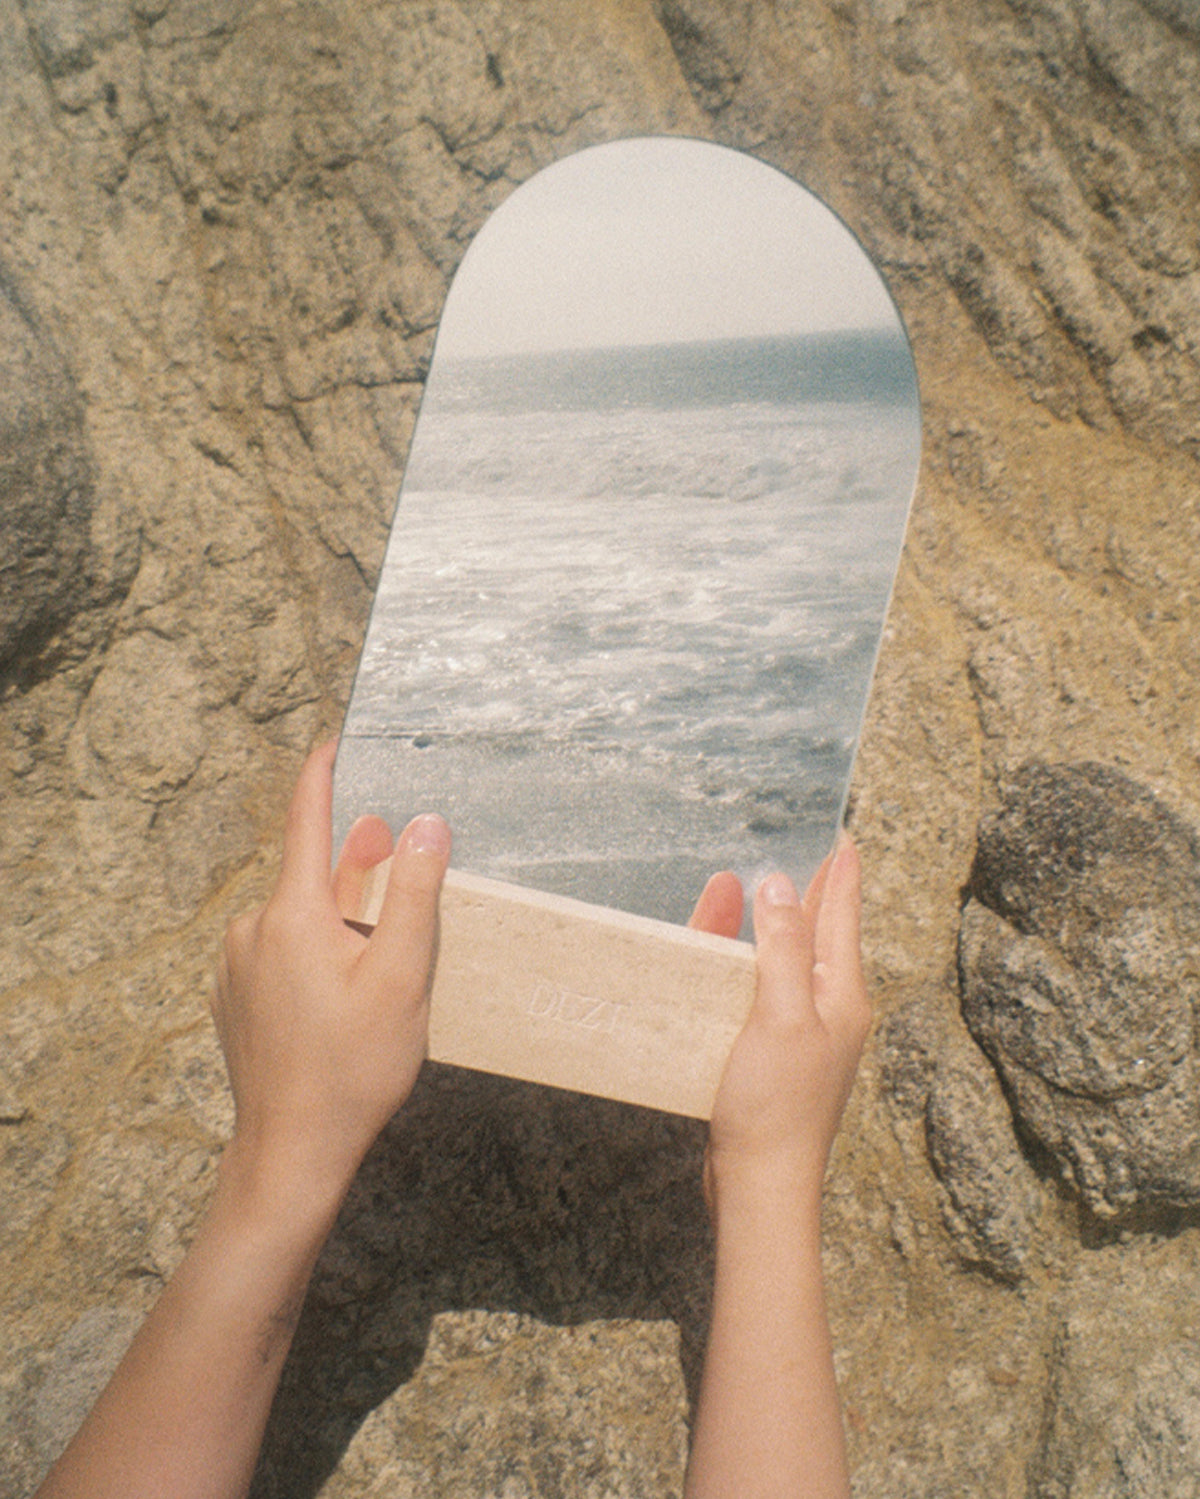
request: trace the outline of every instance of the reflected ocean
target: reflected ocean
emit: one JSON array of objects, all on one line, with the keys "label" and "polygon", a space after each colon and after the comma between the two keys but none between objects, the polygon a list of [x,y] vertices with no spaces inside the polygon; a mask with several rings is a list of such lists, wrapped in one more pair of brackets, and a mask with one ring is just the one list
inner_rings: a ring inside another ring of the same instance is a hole
[{"label": "reflected ocean", "polygon": [[397,827],[417,810],[440,810],[453,825],[456,867],[672,920],[684,920],[708,872],[732,866],[750,884],[777,866],[803,882],[830,844],[837,826],[917,467],[919,420],[911,358],[899,336],[858,333],[818,339],[774,339],[474,360],[435,369],[425,396],[339,754],[335,814],[338,837],[360,812],[378,811]]}]

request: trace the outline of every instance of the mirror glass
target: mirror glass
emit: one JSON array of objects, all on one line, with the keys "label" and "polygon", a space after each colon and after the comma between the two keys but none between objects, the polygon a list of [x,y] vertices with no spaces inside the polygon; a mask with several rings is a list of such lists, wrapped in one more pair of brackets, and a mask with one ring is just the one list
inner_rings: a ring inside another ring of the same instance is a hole
[{"label": "mirror glass", "polygon": [[769,869],[784,868],[803,884],[830,846],[840,817],[919,460],[920,415],[913,360],[893,301],[865,253],[837,216],[791,179],[743,153],[686,138],[643,138],[601,145],[555,163],[518,188],[487,222],[464,256],[447,301],[339,751],[334,788],[337,845],[356,816],[376,811],[397,829],[416,811],[439,810],[452,824],[456,868],[671,921],[684,921],[708,874],[732,867],[750,887]]}]

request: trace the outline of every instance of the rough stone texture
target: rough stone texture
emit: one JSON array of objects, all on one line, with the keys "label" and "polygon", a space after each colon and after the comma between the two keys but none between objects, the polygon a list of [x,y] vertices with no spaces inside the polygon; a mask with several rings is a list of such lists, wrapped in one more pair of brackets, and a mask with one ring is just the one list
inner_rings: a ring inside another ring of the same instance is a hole
[{"label": "rough stone texture", "polygon": [[981,1265],[1002,1280],[1017,1281],[1027,1272],[1034,1249],[1040,1199],[1035,1175],[1019,1149],[999,1083],[982,1058],[963,1047],[961,1055],[940,1058],[926,1101],[926,1129],[930,1161],[944,1189],[943,1219],[965,1261]]},{"label": "rough stone texture", "polygon": [[[1087,1279],[1079,1278],[1064,1298],[1061,1326],[1054,1338],[1040,1440],[1028,1469],[1028,1494],[1057,1499],[1190,1499],[1200,1492],[1200,1432],[1197,1421],[1200,1368],[1196,1353],[1196,1315],[1190,1301],[1194,1256],[1151,1240],[1118,1250],[1112,1247],[1095,1253]],[[1161,1277],[1154,1296],[1147,1295],[1151,1279]]]},{"label": "rough stone texture", "polygon": [[[72,1419],[47,1394],[67,1358],[102,1361],[180,1257],[208,1194],[229,1107],[203,1007],[223,921],[269,888],[287,790],[303,750],[343,709],[440,306],[468,237],[513,186],[565,151],[634,131],[682,131],[748,147],[816,188],[861,236],[887,276],[914,340],[926,424],[922,478],[856,775],[853,822],[865,858],[868,960],[881,1022],[835,1156],[827,1209],[830,1289],[858,1490],[875,1498],[1186,1493],[1197,1232],[1184,1217],[1109,1230],[1048,1188],[1025,1243],[997,1193],[1024,1171],[989,1124],[984,1144],[957,1125],[980,1078],[960,1010],[955,953],[978,829],[1023,763],[1109,765],[1200,827],[1199,551],[1200,27],[1184,0],[615,0],[567,7],[550,0],[346,0],[250,6],[229,0],[0,0],[0,230],[6,361],[30,361],[18,469],[38,479],[32,529],[64,558],[20,607],[43,611],[0,685],[0,1286],[0,1495],[25,1494]],[[517,1402],[511,1419],[555,1421],[564,1472],[516,1479],[537,1494],[586,1494],[627,1450],[678,1461],[678,1395],[653,1396],[598,1456],[582,1379],[628,1347],[633,1389],[669,1392],[694,1375],[704,1325],[709,1245],[696,1192],[700,1139],[649,1119],[434,1075],[360,1182],[313,1294],[258,1483],[262,1493],[370,1492],[353,1433],[435,1387],[413,1382],[430,1340],[491,1336],[479,1315],[533,1319],[480,1363],[455,1367],[457,1410],[402,1429],[428,1473],[460,1416],[495,1420],[494,1391],[546,1384],[545,1411]],[[1008,1224],[1002,1242],[1024,1255],[1019,1282],[983,1273],[942,1219],[956,1192],[965,1225]],[[499,1455],[485,1446],[453,1473],[465,1493],[496,1490]],[[59,503],[90,514],[88,542],[52,523]],[[6,373],[0,418],[8,432],[18,405]],[[18,512],[5,468],[5,549]],[[608,1324],[593,1353],[577,1330]]]},{"label": "rough stone texture", "polygon": [[[651,1382],[657,1393],[627,1445],[641,1471],[655,1450],[667,1472],[678,1456],[668,1437],[678,1420],[684,1380],[697,1372],[709,1289],[691,1270],[691,1257],[707,1253],[708,1233],[697,1186],[704,1132],[695,1122],[441,1066],[429,1066],[405,1110],[367,1160],[319,1266],[268,1440],[269,1456],[257,1493],[292,1499],[334,1469],[344,1446],[373,1408],[389,1403],[372,1428],[400,1432],[423,1420],[422,1447],[411,1460],[481,1493],[493,1482],[495,1456],[474,1445],[477,1470],[464,1461],[461,1428],[448,1421],[440,1434],[424,1384],[415,1406],[403,1394],[427,1366],[432,1328],[444,1343],[465,1313],[463,1349],[487,1333],[488,1324],[469,1320],[475,1309],[522,1315],[528,1325],[505,1352],[487,1354],[497,1372],[482,1378],[475,1401],[487,1407],[503,1383],[546,1391],[540,1414],[524,1404],[504,1429],[502,1412],[479,1412],[487,1429],[516,1431],[533,1418],[562,1428],[556,1440],[563,1470],[584,1480],[599,1461],[597,1443],[620,1450],[621,1434],[598,1431],[588,1398],[572,1398],[591,1359],[598,1397],[616,1399],[604,1348],[557,1337],[553,1328],[579,1329],[619,1320],[632,1378]],[[628,1319],[652,1325],[649,1353],[634,1356]],[[470,1380],[456,1372],[457,1420],[471,1421]],[[563,1370],[546,1369],[544,1355],[567,1362]],[[528,1462],[523,1444],[515,1438],[514,1461]],[[663,1323],[679,1329],[666,1347]]]},{"label": "rough stone texture", "polygon": [[960,944],[964,1016],[974,1036],[995,1063],[1009,1091],[1020,1127],[1052,1155],[1065,1178],[1096,1214],[1109,1215],[1141,1206],[1191,1207],[1200,1202],[1200,1084],[1194,1031],[1200,1011],[1200,842],[1191,830],[1130,778],[1102,766],[1026,766],[1005,789],[1001,809],[981,829]]},{"label": "rough stone texture", "polygon": [[48,1466],[61,1449],[61,1433],[80,1424],[122,1358],[142,1319],[132,1309],[97,1306],[87,1310],[56,1344],[25,1415],[39,1461]]},{"label": "rough stone texture", "polygon": [[13,293],[0,266],[0,493],[4,498],[4,521],[0,536],[0,680],[11,678],[24,685],[60,664],[64,655],[94,647],[107,619],[91,617],[126,590],[137,565],[137,544],[124,512],[99,504],[83,427],[81,403],[67,368],[48,338]]},{"label": "rough stone texture", "polygon": [[[512,1499],[561,1492],[562,1474],[573,1474],[572,1491],[589,1499],[629,1493],[671,1498],[681,1494],[686,1447],[683,1437],[684,1392],[678,1371],[677,1331],[669,1324],[607,1322],[552,1329],[511,1313],[476,1312],[435,1318],[421,1366],[405,1386],[373,1410],[353,1438],[338,1471],[321,1491],[324,1499],[367,1494],[389,1499],[416,1499],[431,1493],[450,1499],[474,1499],[481,1493]],[[559,1425],[552,1412],[563,1404],[583,1406],[588,1412],[587,1426]],[[673,1452],[661,1443],[660,1419],[675,1415],[680,1437]]]}]

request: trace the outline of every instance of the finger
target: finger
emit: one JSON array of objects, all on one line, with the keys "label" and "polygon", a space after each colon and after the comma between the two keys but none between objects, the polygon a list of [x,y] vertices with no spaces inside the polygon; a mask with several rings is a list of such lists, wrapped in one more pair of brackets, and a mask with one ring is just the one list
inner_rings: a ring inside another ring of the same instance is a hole
[{"label": "finger", "polygon": [[861,905],[861,868],[856,848],[850,836],[843,832],[839,836],[835,850],[828,861],[816,918],[814,959],[833,970],[841,968],[858,959],[860,944]]},{"label": "finger", "polygon": [[692,929],[734,938],[740,933],[743,916],[743,893],[740,879],[730,871],[724,871],[710,876],[687,925]]},{"label": "finger", "polygon": [[415,818],[404,830],[397,844],[378,922],[364,954],[363,962],[371,968],[374,978],[407,992],[409,999],[421,998],[426,990],[435,947],[437,902],[450,851],[450,831],[444,820],[434,814]]},{"label": "finger", "polygon": [[861,868],[856,848],[848,835],[843,833],[839,838],[826,878],[816,922],[814,945],[814,981],[816,1001],[822,1012],[837,1010],[852,1012],[869,1011],[861,960]]},{"label": "finger", "polygon": [[815,924],[816,914],[819,910],[825,884],[838,844],[828,853],[811,878],[803,898],[803,903]]},{"label": "finger", "polygon": [[387,823],[378,816],[363,816],[351,826],[344,843],[333,876],[333,896],[342,918],[354,920],[360,911],[363,891],[369,871],[393,853],[393,839]]},{"label": "finger", "polygon": [[305,761],[294,791],[285,826],[282,866],[278,886],[280,892],[286,890],[295,893],[329,889],[332,838],[331,825],[332,791],[332,772],[337,742],[330,741],[314,750]]},{"label": "finger", "polygon": [[777,872],[763,881],[756,894],[754,913],[758,976],[755,1005],[760,1017],[773,1024],[791,1025],[806,1018],[812,1004],[813,920],[790,879]]}]

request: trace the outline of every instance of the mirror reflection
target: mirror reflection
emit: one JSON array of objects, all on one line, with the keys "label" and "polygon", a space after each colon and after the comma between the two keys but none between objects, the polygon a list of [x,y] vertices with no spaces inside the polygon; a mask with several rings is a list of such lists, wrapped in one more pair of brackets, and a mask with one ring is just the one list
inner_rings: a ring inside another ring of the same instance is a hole
[{"label": "mirror reflection", "polygon": [[597,146],[552,165],[512,193],[466,252],[446,305],[339,752],[335,786],[335,837],[363,812],[379,812],[396,828],[419,810],[439,810],[453,826],[457,868],[674,921],[684,921],[709,872],[733,867],[749,886],[777,866],[804,882],[831,844],[842,807],[915,477],[921,432],[914,366],[902,326],[881,277],[833,212],[784,175],[743,154],[698,141],[656,137]]}]

